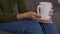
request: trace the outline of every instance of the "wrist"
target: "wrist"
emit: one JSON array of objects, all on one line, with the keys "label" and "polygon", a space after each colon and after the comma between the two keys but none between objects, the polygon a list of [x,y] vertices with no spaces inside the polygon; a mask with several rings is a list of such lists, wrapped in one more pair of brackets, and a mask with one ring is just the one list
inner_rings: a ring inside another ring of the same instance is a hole
[{"label": "wrist", "polygon": [[17,19],[21,19],[25,18],[24,14],[17,14],[16,17],[17,15]]}]

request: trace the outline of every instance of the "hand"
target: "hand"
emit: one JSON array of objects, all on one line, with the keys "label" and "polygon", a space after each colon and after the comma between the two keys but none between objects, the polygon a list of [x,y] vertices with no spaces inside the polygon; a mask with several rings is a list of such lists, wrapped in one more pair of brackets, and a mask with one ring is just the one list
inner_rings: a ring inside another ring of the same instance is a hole
[{"label": "hand", "polygon": [[40,15],[39,15],[33,11],[29,11],[23,14],[27,17],[24,18],[34,19],[32,20],[40,21],[39,17],[40,19]]},{"label": "hand", "polygon": [[50,19],[48,20],[41,18],[39,19],[42,20],[38,22],[47,23],[51,23],[52,19],[51,15],[52,17],[53,13],[54,10],[52,5],[50,12],[49,13]]},{"label": "hand", "polygon": [[[38,21],[36,22],[46,23],[51,21],[51,19],[47,20],[46,19],[42,19],[40,15],[39,15],[33,11],[28,11],[28,12],[21,14],[17,14],[17,18],[20,19],[27,18],[32,19]],[[53,9],[52,9],[49,14],[50,17],[53,13]]]},{"label": "hand", "polygon": [[51,20],[42,19],[41,16],[36,13],[32,11],[33,12],[30,11],[26,13],[23,14],[27,17],[26,18],[32,19],[38,21],[36,22],[47,23],[51,21]]},{"label": "hand", "polygon": [[28,12],[20,14],[17,14],[17,19],[29,18],[30,19],[36,20],[38,22],[45,23],[49,22],[49,20],[41,19],[43,18],[39,17],[41,16],[36,13],[32,11],[28,11]]},{"label": "hand", "polygon": [[36,13],[33,11],[28,11],[28,12],[20,14],[17,14],[17,19],[21,19],[26,18],[32,19],[37,21],[41,20],[39,18],[41,17]]},{"label": "hand", "polygon": [[54,9],[52,5],[50,12],[49,10],[49,16],[52,16],[53,14]]}]

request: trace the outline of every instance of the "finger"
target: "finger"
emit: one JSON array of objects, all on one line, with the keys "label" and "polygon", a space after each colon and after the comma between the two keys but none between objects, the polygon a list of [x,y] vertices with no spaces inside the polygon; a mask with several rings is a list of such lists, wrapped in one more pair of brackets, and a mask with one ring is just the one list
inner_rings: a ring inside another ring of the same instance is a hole
[{"label": "finger", "polygon": [[38,21],[42,23],[47,23],[47,21]]},{"label": "finger", "polygon": [[42,17],[38,14],[34,12],[33,11],[33,15],[37,17],[38,18]]},{"label": "finger", "polygon": [[53,14],[54,9],[53,8],[50,12],[49,10],[49,16],[52,16]]},{"label": "finger", "polygon": [[45,23],[51,23],[51,20],[41,20],[38,22]]},{"label": "finger", "polygon": [[[51,9],[54,9],[55,9],[53,5],[52,4]],[[54,11],[55,10],[53,10],[53,11]]]},{"label": "finger", "polygon": [[53,8],[53,6],[50,7]]},{"label": "finger", "polygon": [[40,18],[39,17],[40,21],[45,21],[51,19],[49,18]]},{"label": "finger", "polygon": [[43,23],[52,23],[52,22],[40,21],[38,22]]},{"label": "finger", "polygon": [[51,9],[54,9],[54,6],[52,4]]},{"label": "finger", "polygon": [[39,18],[35,17],[37,16],[32,16],[32,19],[38,21],[40,21]]},{"label": "finger", "polygon": [[52,16],[53,14],[53,12],[51,12],[50,11],[49,16]]},{"label": "finger", "polygon": [[55,9],[51,9],[51,12],[55,11],[53,10]]},{"label": "finger", "polygon": [[52,11],[50,14],[49,12],[49,16],[52,16],[53,15]]},{"label": "finger", "polygon": [[49,16],[52,16],[53,14],[54,13],[49,13]]},{"label": "finger", "polygon": [[54,9],[52,9],[48,12],[50,13],[54,11]]}]

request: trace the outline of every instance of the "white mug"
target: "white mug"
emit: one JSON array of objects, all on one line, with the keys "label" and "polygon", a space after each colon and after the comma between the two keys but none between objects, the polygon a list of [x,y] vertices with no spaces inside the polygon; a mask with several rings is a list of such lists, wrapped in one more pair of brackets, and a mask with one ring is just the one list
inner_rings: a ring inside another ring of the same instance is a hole
[{"label": "white mug", "polygon": [[52,3],[48,2],[40,2],[38,6],[37,7],[37,13],[40,14],[41,18],[49,20],[50,17],[49,14],[50,9],[51,11]]}]

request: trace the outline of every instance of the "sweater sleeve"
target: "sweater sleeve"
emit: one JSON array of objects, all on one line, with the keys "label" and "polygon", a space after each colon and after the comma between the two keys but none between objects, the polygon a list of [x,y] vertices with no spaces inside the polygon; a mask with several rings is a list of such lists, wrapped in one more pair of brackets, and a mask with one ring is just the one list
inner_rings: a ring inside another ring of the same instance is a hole
[{"label": "sweater sleeve", "polygon": [[14,1],[11,2],[11,0],[0,0],[0,23],[3,22],[7,22],[17,20],[16,15],[15,13],[14,15],[13,6],[15,4],[11,3]]},{"label": "sweater sleeve", "polygon": [[18,0],[17,5],[18,3],[18,7],[19,13],[23,13],[27,12],[27,9],[26,0]]},{"label": "sweater sleeve", "polygon": [[8,14],[4,13],[0,13],[0,24],[2,22],[6,22],[13,21],[17,20],[16,15],[17,14],[11,14],[13,13]]}]

